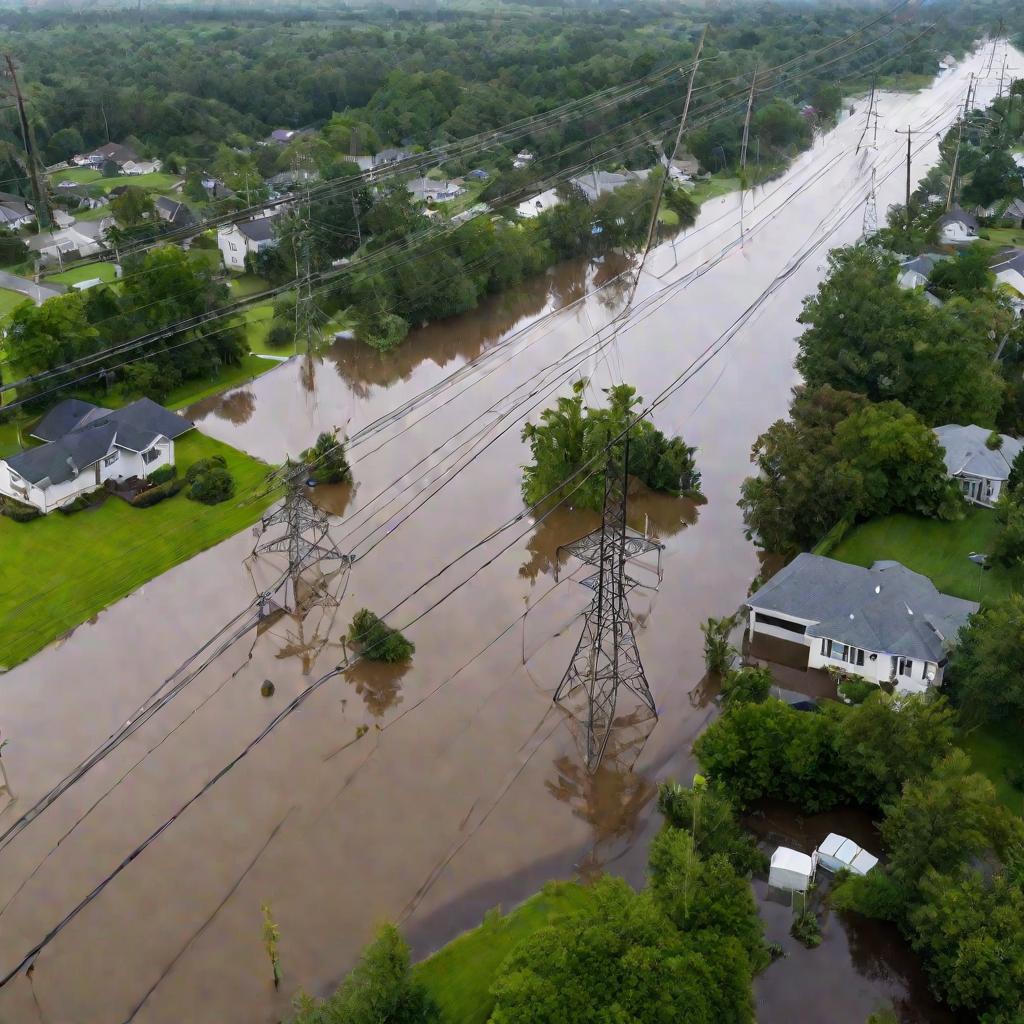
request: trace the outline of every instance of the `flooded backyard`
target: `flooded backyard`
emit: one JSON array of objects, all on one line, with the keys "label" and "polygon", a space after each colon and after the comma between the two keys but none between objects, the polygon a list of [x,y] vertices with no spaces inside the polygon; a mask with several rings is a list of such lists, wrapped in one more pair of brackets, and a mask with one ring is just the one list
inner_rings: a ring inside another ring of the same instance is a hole
[{"label": "flooded backyard", "polygon": [[[6,973],[90,894],[96,892],[24,971],[0,989],[0,1021],[213,1023],[279,1021],[298,987],[323,993],[346,972],[381,920],[398,920],[421,957],[499,904],[510,907],[550,878],[615,871],[641,884],[659,780],[693,774],[692,742],[716,712],[704,674],[699,622],[737,609],[762,566],[735,506],[753,440],[789,405],[800,303],[822,277],[828,248],[858,239],[871,165],[877,169],[879,215],[902,195],[905,143],[892,129],[911,122],[943,132],[955,117],[970,72],[982,73],[988,55],[973,58],[917,96],[883,96],[878,149],[855,151],[863,119],[848,119],[745,204],[746,240],[739,246],[739,196],[708,202],[696,226],[652,251],[637,289],[638,314],[627,327],[595,336],[622,308],[632,285],[626,256],[571,263],[456,320],[425,327],[391,355],[339,340],[306,367],[295,358],[227,396],[204,400],[189,411],[202,431],[273,463],[308,447],[323,429],[349,436],[355,486],[313,490],[312,496],[332,517],[332,539],[356,560],[303,619],[288,615],[242,637],[0,851],[0,977]],[[564,509],[537,524],[521,514],[522,427],[582,375],[590,378],[589,398],[622,379],[650,400],[681,378],[654,415],[659,428],[697,446],[704,502],[636,495],[630,520],[664,542],[662,582],[631,593],[639,645],[660,716],[654,724],[623,695],[613,742],[595,776],[582,769],[577,722],[551,699],[576,644],[589,595],[575,562],[555,571],[556,547],[594,528],[596,517]],[[180,665],[256,596],[253,537],[246,532],[170,571],[0,679],[0,722],[11,741],[3,756],[17,801],[0,816],[1,832],[118,727]],[[787,937],[789,912],[757,886],[769,935],[791,953],[755,982],[759,1021],[857,1023],[890,999],[905,1022],[943,1021],[910,954],[889,928],[832,914],[820,949],[806,952]],[[344,625],[365,605],[405,630],[417,649],[408,667],[357,664],[342,670]],[[815,842],[835,825],[763,807],[751,827]],[[261,939],[261,904],[268,904],[281,931],[282,990],[275,993]],[[937,156],[935,139],[923,141],[912,168],[919,178]],[[997,91],[998,76],[980,80],[978,104]]]}]

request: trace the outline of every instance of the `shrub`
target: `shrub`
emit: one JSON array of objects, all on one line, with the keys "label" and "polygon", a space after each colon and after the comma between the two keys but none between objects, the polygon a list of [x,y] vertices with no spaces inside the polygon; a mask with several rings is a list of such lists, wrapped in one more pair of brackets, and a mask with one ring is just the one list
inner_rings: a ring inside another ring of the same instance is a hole
[{"label": "shrub", "polygon": [[71,502],[61,506],[60,505],[58,510],[65,515],[70,515],[91,507],[101,504],[107,496],[107,492],[101,489],[87,493],[80,494]]},{"label": "shrub", "polygon": [[170,480],[142,491],[129,502],[136,508],[147,508],[175,495],[187,485],[185,480],[175,477]]},{"label": "shrub", "polygon": [[760,703],[768,699],[774,680],[770,670],[756,667],[746,667],[738,671],[728,673],[723,681],[722,690],[723,699],[727,704],[742,703]]},{"label": "shrub", "polygon": [[303,460],[309,465],[311,473],[319,483],[339,483],[351,480],[351,472],[345,453],[344,443],[329,433],[323,432],[318,437],[315,445],[302,453]]},{"label": "shrub", "polygon": [[349,641],[359,645],[361,655],[369,660],[393,663],[408,661],[414,652],[416,646],[404,637],[399,631],[387,626],[382,619],[364,607],[356,613],[351,623],[348,634]]},{"label": "shrub", "polygon": [[39,517],[42,513],[35,507],[12,498],[5,497],[0,504],[0,512],[16,522],[27,522]]},{"label": "shrub", "polygon": [[395,314],[383,313],[365,322],[358,327],[359,338],[365,343],[381,351],[385,351],[395,347],[403,341],[409,331],[409,325],[403,318]]},{"label": "shrub", "polygon": [[704,653],[707,672],[723,675],[730,669],[737,654],[735,647],[729,642],[729,636],[736,624],[736,617],[730,616],[719,619],[709,618],[700,626],[704,637]]},{"label": "shrub", "polygon": [[216,467],[222,468],[226,468],[226,461],[222,455],[214,455],[207,458],[198,460],[190,465],[186,472],[185,479],[190,484],[195,481],[197,477]]},{"label": "shrub", "polygon": [[790,931],[792,936],[808,949],[816,948],[822,942],[821,928],[816,914],[811,910],[805,909],[794,918]]},{"label": "shrub", "polygon": [[854,676],[845,679],[837,685],[838,692],[845,702],[851,704],[861,704],[874,692],[878,690],[877,686],[858,676]]},{"label": "shrub", "polygon": [[177,474],[177,468],[172,465],[165,465],[159,467],[150,474],[148,478],[149,482],[152,486],[157,486],[175,478]]},{"label": "shrub", "polygon": [[204,472],[197,475],[191,483],[188,495],[190,499],[209,505],[216,504],[230,499],[234,493],[234,480],[229,471],[221,466],[212,466]]},{"label": "shrub", "polygon": [[266,344],[272,348],[282,348],[293,343],[295,334],[293,325],[280,321],[276,321],[272,323],[266,339]]}]

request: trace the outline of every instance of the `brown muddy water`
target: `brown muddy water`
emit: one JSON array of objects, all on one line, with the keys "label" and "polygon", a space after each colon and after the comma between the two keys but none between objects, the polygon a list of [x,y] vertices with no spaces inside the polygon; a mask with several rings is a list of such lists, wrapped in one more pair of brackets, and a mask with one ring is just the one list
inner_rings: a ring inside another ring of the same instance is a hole
[{"label": "brown muddy water", "polygon": [[[413,663],[402,671],[357,665],[328,679],[120,872],[0,994],[0,1021],[265,1023],[282,1017],[296,988],[323,993],[349,969],[378,922],[397,919],[423,956],[498,904],[514,905],[548,879],[612,870],[641,883],[659,779],[692,775],[691,742],[715,713],[702,665],[699,621],[737,608],[761,565],[734,504],[755,436],[788,409],[800,302],[821,277],[828,248],[857,238],[871,164],[878,168],[880,213],[902,192],[902,143],[894,127],[952,122],[970,71],[982,72],[988,58],[978,56],[915,97],[885,96],[879,149],[854,153],[861,126],[855,116],[824,138],[783,177],[747,200],[745,246],[725,249],[738,235],[738,197],[706,204],[697,226],[652,252],[636,294],[644,314],[599,350],[568,355],[613,316],[626,296],[619,257],[569,265],[464,317],[418,331],[398,352],[384,356],[342,341],[305,368],[293,359],[236,392],[192,409],[202,430],[273,462],[308,446],[320,430],[337,428],[350,438],[357,486],[313,493],[334,518],[334,541],[359,558],[348,575],[331,578],[341,603],[315,602],[303,619],[285,615],[242,639],[0,852],[0,975],[5,973],[252,740],[294,698],[345,658],[343,627],[361,605],[385,613],[417,643]],[[650,399],[724,335],[727,343],[657,410],[657,425],[699,446],[705,504],[637,496],[632,514],[665,542],[663,581],[632,594],[639,644],[661,718],[653,723],[622,698],[613,744],[595,777],[581,770],[576,721],[550,700],[575,645],[589,594],[571,563],[554,579],[555,547],[591,529],[595,519],[564,509],[537,527],[520,520],[521,425],[583,373],[597,390],[623,378]],[[252,600],[263,566],[246,561],[254,539],[246,532],[160,577],[0,680],[0,725],[11,742],[3,757],[17,801],[0,816],[2,829],[109,735],[184,659]],[[878,1001],[895,999],[905,1020],[940,1020],[901,944],[881,928],[834,917],[824,947],[774,964],[756,984],[760,1020],[860,1024]],[[281,932],[282,991],[275,993],[261,939],[261,904],[268,904]],[[917,176],[936,158],[934,142],[914,156]],[[768,297],[733,335],[733,321],[763,293]],[[785,930],[774,906],[764,903],[771,936]],[[259,696],[265,679],[275,682],[274,697]]]}]

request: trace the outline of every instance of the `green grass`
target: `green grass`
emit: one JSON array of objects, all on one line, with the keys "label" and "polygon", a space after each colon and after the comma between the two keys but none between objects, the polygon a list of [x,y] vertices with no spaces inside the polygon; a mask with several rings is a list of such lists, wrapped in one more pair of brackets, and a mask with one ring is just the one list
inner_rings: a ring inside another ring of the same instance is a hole
[{"label": "green grass", "polygon": [[479,202],[479,197],[487,186],[487,182],[473,181],[465,181],[462,187],[466,190],[464,194],[453,199],[436,204],[436,208],[449,218],[467,210]]},{"label": "green grass", "polygon": [[697,203],[701,204],[739,189],[739,179],[727,177],[712,177],[712,178],[696,182],[688,190],[689,194]]},{"label": "green grass", "polygon": [[658,221],[668,227],[676,227],[679,223],[679,217],[676,212],[663,206],[658,210]]},{"label": "green grass", "polygon": [[109,205],[103,205],[92,208],[84,209],[77,209],[73,211],[73,215],[77,221],[88,221],[101,219],[107,216],[111,216],[112,212]]},{"label": "green grass", "polygon": [[79,184],[87,184],[101,179],[102,175],[100,171],[96,169],[87,167],[77,167],[56,172],[52,175],[51,184],[56,185],[64,181],[69,181]]},{"label": "green grass", "polygon": [[266,342],[273,318],[273,306],[270,302],[249,307],[244,311],[243,316],[247,342],[251,352],[260,354],[281,355],[290,354],[291,350],[290,345],[280,349],[271,348]]},{"label": "green grass", "polygon": [[1024,763],[1024,728],[1014,724],[1004,722],[982,726],[967,733],[960,739],[960,744],[969,754],[975,768],[987,777],[995,787],[999,801],[1016,814],[1024,816],[1024,792],[1014,787],[1007,776],[1007,770],[1020,770]]},{"label": "green grass", "polygon": [[229,280],[229,287],[233,298],[244,298],[266,290],[269,286],[266,280],[253,273],[233,274]]},{"label": "green grass", "polygon": [[[0,422],[0,458],[3,458],[18,451],[22,447],[19,443],[18,422],[13,420],[6,422]],[[22,421],[22,426],[27,425],[28,419]]]},{"label": "green grass", "polygon": [[253,524],[273,498],[268,497],[246,504],[239,500],[259,492],[268,468],[264,463],[194,430],[176,441],[176,462],[182,471],[195,460],[221,453],[237,483],[235,499],[209,507],[188,500],[183,492],[151,508],[139,509],[111,496],[100,508],[66,516],[58,511],[24,524],[0,516],[0,562],[4,567],[0,595],[0,662],[8,668],[26,659],[58,637],[167,570]]},{"label": "green grass", "polygon": [[415,967],[416,976],[426,985],[441,1007],[444,1024],[486,1024],[495,1003],[488,991],[503,961],[518,943],[557,918],[584,906],[590,897],[588,891],[578,883],[548,883],[543,890],[504,916],[491,911],[480,926],[459,936],[428,959]]},{"label": "green grass", "polygon": [[167,191],[175,184],[181,180],[181,176],[162,172],[153,172],[147,174],[131,176],[119,176],[111,178],[102,178],[92,183],[98,186],[105,193],[121,185],[128,185],[148,191],[161,192]]},{"label": "green grass", "polygon": [[47,277],[45,282],[55,282],[70,285],[97,278],[108,283],[116,280],[116,268],[113,262],[100,262],[70,269]]},{"label": "green grass", "polygon": [[188,381],[169,393],[163,404],[172,409],[180,409],[201,399],[243,384],[273,368],[277,364],[254,355],[244,356],[239,366],[231,365],[225,366],[215,378]]},{"label": "green grass", "polygon": [[1012,228],[991,228],[981,228],[980,236],[1000,246],[1009,246],[1024,247],[1024,231]]},{"label": "green grass", "polygon": [[946,522],[899,514],[870,521],[854,527],[831,552],[831,558],[867,567],[877,560],[896,560],[913,570],[929,577],[940,591],[964,599],[988,602],[997,601],[1012,592],[1024,590],[1024,569],[1009,570],[996,566],[985,572],[966,557],[972,551],[985,553],[990,549],[997,528],[992,510],[973,508],[962,521]]},{"label": "green grass", "polygon": [[903,72],[879,77],[877,84],[878,88],[885,90],[901,92],[917,92],[931,86],[935,76],[930,74],[909,72]]},{"label": "green grass", "polygon": [[0,320],[5,319],[17,306],[26,301],[30,301],[26,295],[11,290],[0,288]]}]

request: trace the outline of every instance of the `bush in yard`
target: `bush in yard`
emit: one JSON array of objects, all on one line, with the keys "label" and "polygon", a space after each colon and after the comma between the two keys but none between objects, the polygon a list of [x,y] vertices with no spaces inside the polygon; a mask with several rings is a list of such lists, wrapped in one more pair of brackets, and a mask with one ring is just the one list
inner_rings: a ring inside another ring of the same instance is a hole
[{"label": "bush in yard", "polygon": [[320,483],[339,483],[351,480],[351,471],[345,454],[344,443],[325,431],[319,435],[314,446],[302,453],[303,460],[309,465],[311,474]]},{"label": "bush in yard", "polygon": [[197,475],[193,480],[189,488],[188,497],[192,500],[209,505],[213,505],[230,499],[234,493],[234,480],[229,471],[221,466],[213,466],[204,472]]},{"label": "bush in yard", "polygon": [[361,655],[369,660],[379,661],[387,663],[408,662],[415,650],[415,645],[409,641],[397,630],[390,627],[379,617],[368,609],[363,608],[356,613],[350,625],[348,636],[349,641],[359,645]]},{"label": "bush in yard", "polygon": [[704,649],[705,665],[708,672],[724,676],[729,671],[737,654],[736,648],[729,642],[729,636],[736,624],[735,615],[718,619],[708,618],[700,627],[704,637]]},{"label": "bush in yard", "polygon": [[790,931],[792,936],[808,949],[816,948],[822,942],[821,928],[816,914],[811,910],[805,909],[794,918]]},{"label": "bush in yard", "polygon": [[58,510],[65,515],[70,515],[88,508],[100,505],[107,498],[107,492],[101,489],[79,495],[71,502],[67,504],[59,506]]},{"label": "bush in yard", "polygon": [[222,455],[214,455],[207,458],[198,460],[190,465],[186,471],[185,479],[190,483],[194,482],[199,476],[206,473],[214,468],[226,468],[226,461]]},{"label": "bush in yard", "polygon": [[186,481],[175,477],[156,486],[151,487],[141,492],[131,500],[132,507],[141,508],[150,507],[179,493],[186,485]]},{"label": "bush in yard", "polygon": [[159,467],[150,474],[148,478],[149,482],[152,486],[157,486],[175,478],[177,474],[177,468],[173,465],[166,465]]},{"label": "bush in yard", "polygon": [[267,346],[273,348],[282,348],[293,343],[295,335],[294,325],[278,321],[274,321],[271,326],[266,339]]},{"label": "bush in yard", "polygon": [[33,506],[4,496],[0,501],[0,512],[16,522],[27,522],[39,517],[42,513]]},{"label": "bush in yard", "polygon": [[723,701],[728,704],[743,703],[760,703],[768,699],[774,680],[770,670],[756,667],[745,667],[737,671],[728,673],[723,681],[722,688]]}]

